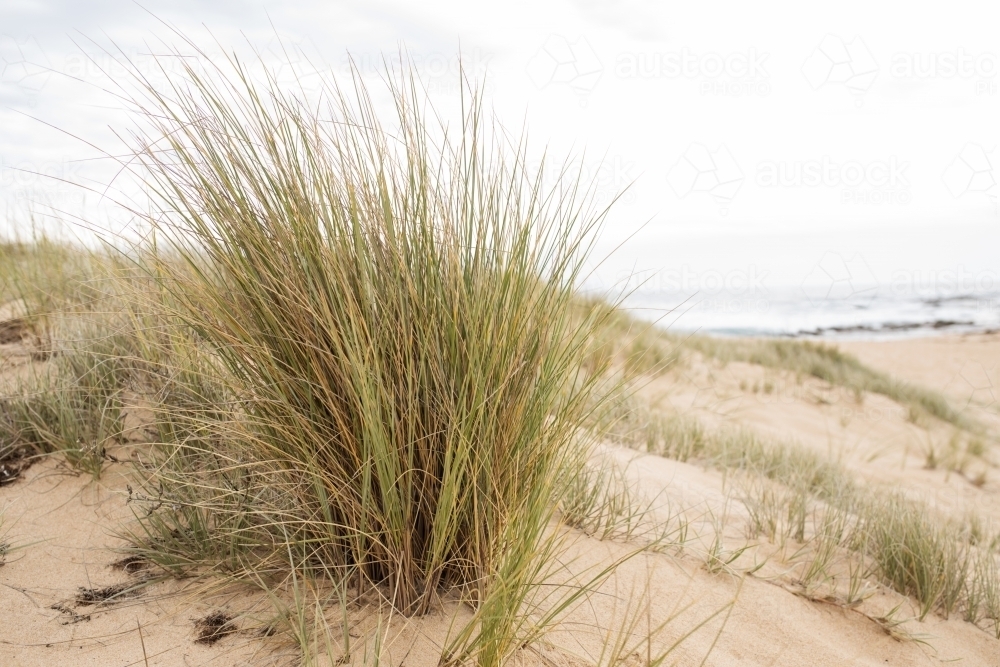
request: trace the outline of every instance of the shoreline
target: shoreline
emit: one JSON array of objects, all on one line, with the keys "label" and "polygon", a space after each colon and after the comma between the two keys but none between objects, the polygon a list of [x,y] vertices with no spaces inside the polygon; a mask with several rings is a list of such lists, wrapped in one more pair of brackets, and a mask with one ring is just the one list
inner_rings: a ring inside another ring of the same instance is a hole
[{"label": "shoreline", "polygon": [[731,340],[748,339],[765,339],[826,342],[832,343],[858,341],[890,341],[932,338],[963,338],[975,336],[994,336],[1000,334],[1000,326],[979,327],[962,322],[935,321],[919,324],[889,324],[878,328],[866,325],[824,327],[811,330],[801,330],[793,333],[776,331],[739,329],[689,329],[678,327],[670,327],[666,329],[671,333],[682,335],[703,335]]}]

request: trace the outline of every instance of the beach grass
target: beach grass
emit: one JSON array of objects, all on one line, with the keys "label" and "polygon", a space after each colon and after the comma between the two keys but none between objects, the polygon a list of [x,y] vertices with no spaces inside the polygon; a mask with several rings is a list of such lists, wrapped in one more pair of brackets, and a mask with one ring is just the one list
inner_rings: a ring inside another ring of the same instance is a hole
[{"label": "beach grass", "polygon": [[834,345],[821,342],[767,338],[726,338],[694,333],[675,332],[666,327],[635,318],[626,309],[591,299],[586,305],[606,316],[606,327],[595,336],[595,350],[604,350],[600,343],[610,347],[629,378],[654,377],[678,366],[685,354],[696,353],[721,363],[742,362],[792,373],[800,377],[812,377],[848,390],[860,397],[866,392],[884,395],[909,409],[914,419],[922,419],[925,414],[962,429],[977,432],[983,427],[953,405],[940,392],[895,378],[888,374],[872,368]]},{"label": "beach grass", "polygon": [[[389,95],[395,113],[383,119],[359,76],[347,90],[330,81],[320,107],[310,106],[272,81],[257,82],[235,58],[226,72],[189,66],[167,91],[147,86],[134,101],[151,127],[137,142],[136,158],[156,206],[146,220],[156,231],[159,252],[135,253],[156,285],[162,318],[180,324],[170,346],[208,357],[230,408],[221,418],[190,409],[161,419],[163,457],[143,488],[152,510],[132,536],[148,556],[169,568],[220,567],[232,574],[276,582],[298,571],[320,572],[358,594],[377,593],[398,614],[415,617],[434,609],[442,597],[456,593],[474,610],[474,619],[455,633],[442,661],[499,665],[538,631],[526,614],[559,545],[558,509],[589,441],[579,425],[594,407],[593,390],[603,371],[581,363],[601,315],[577,316],[577,285],[603,212],[591,206],[583,184],[571,174],[552,187],[528,166],[527,146],[492,125],[475,90],[464,90],[458,124],[447,129],[427,106],[416,80],[407,73],[390,73],[379,95]],[[197,385],[198,371],[173,386]]]},{"label": "beach grass", "polygon": [[995,604],[1000,554],[1000,535],[993,534],[974,513],[960,520],[945,515],[925,503],[889,489],[871,488],[841,464],[793,443],[776,442],[745,428],[724,427],[708,429],[695,418],[652,409],[630,390],[620,389],[602,414],[604,421],[595,427],[608,439],[654,455],[711,466],[733,476],[734,495],[748,510],[748,535],[783,544],[788,539],[802,546],[793,557],[801,567],[797,581],[805,587],[847,578],[843,604],[854,604],[865,587],[862,582],[869,577],[915,600],[918,620],[935,611],[945,617],[960,612],[965,619],[999,632]]}]

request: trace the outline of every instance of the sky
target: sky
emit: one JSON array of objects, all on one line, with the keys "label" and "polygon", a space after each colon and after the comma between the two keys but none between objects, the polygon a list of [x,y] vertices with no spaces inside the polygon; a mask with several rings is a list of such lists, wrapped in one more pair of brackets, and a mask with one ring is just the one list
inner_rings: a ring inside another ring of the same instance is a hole
[{"label": "sky", "polygon": [[[0,8],[0,193],[6,231],[27,229],[29,212],[47,206],[77,213],[95,226],[125,224],[100,192],[114,177],[114,165],[98,158],[130,124],[120,102],[107,91],[114,50],[145,67],[173,27],[212,48],[254,48],[289,77],[310,63],[343,75],[349,53],[367,75],[405,47],[439,106],[456,104],[458,63],[484,84],[488,101],[505,126],[526,127],[533,144],[578,155],[602,202],[619,195],[598,246],[600,284],[626,284],[654,303],[661,295],[724,294],[734,300],[818,285],[826,294],[863,292],[867,286],[947,295],[1000,290],[1000,216],[997,202],[1000,129],[1000,4],[983,2],[678,3],[637,0],[544,0],[496,2],[254,2],[5,0]],[[67,181],[91,186],[87,193]]]}]

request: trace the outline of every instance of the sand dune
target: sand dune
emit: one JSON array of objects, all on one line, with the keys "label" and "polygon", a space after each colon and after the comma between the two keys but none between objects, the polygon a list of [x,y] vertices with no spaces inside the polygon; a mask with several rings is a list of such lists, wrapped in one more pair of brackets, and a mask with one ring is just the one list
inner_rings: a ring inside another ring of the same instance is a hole
[{"label": "sand dune", "polygon": [[[955,661],[964,665],[1000,665],[1000,640],[956,615],[947,620],[934,613],[918,622],[915,602],[874,581],[862,603],[850,606],[798,585],[797,542],[747,538],[747,509],[739,501],[739,476],[701,463],[671,460],[609,441],[599,454],[623,469],[634,494],[648,504],[652,523],[686,522],[690,534],[683,545],[676,544],[629,558],[589,601],[574,611],[543,643],[518,655],[524,664],[585,664],[596,662],[608,633],[640,609],[644,615],[634,630],[670,619],[656,641],[666,646],[684,637],[667,663],[725,665],[913,665]],[[136,576],[113,567],[124,544],[117,531],[131,518],[124,464],[109,464],[99,481],[72,472],[55,458],[34,464],[20,478],[0,488],[0,540],[13,546],[0,570],[0,664],[21,667],[48,665],[220,665],[288,663],[297,653],[287,640],[239,629],[213,644],[200,643],[196,620],[217,611],[267,614],[267,600],[248,591],[230,588],[211,592],[194,582],[166,581],[109,604],[82,604],[80,591],[136,582]],[[841,463],[867,488],[902,491],[959,518],[973,512],[1000,528],[1000,474],[996,473],[995,445],[960,471],[927,467],[927,448],[947,450],[956,428],[932,418],[914,419],[906,407],[875,393],[860,396],[813,378],[739,362],[724,365],[691,352],[666,374],[645,384],[638,395],[656,410],[685,413],[711,428],[748,428],[766,438],[804,448]],[[1000,366],[1000,335],[852,343],[840,345],[871,366],[942,391],[995,435],[1000,429],[1000,412],[991,390]],[[448,628],[441,611],[437,617],[400,625],[385,657],[390,664],[435,664],[435,643]],[[570,580],[637,549],[643,538],[601,540],[570,531],[564,576]],[[34,362],[14,342],[4,345],[4,377],[9,378]],[[725,567],[710,568],[706,555],[717,539],[721,551],[741,554]],[[642,664],[643,655],[633,655],[628,664]]]}]

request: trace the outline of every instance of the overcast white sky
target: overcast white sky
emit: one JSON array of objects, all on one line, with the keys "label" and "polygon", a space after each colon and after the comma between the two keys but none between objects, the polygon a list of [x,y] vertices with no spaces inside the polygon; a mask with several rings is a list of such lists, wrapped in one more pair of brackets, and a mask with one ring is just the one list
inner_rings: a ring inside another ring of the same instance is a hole
[{"label": "overcast white sky", "polygon": [[[493,106],[511,128],[526,123],[534,141],[561,150],[585,148],[604,198],[635,181],[610,221],[603,246],[608,249],[648,220],[649,224],[605,266],[609,279],[624,271],[674,271],[691,290],[720,275],[736,284],[746,276],[772,286],[800,285],[820,267],[853,267],[856,279],[933,281],[947,275],[1000,288],[1000,218],[997,207],[1000,124],[1000,2],[935,3],[846,1],[823,3],[508,0],[504,2],[335,2],[148,1],[5,0],[0,7],[0,189],[9,228],[24,225],[25,202],[52,203],[71,211],[83,204],[75,189],[16,170],[38,171],[77,181],[108,178],[92,161],[94,151],[47,125],[108,145],[111,128],[126,124],[113,99],[58,73],[99,81],[88,37],[106,45],[112,40],[130,57],[143,59],[154,36],[167,33],[143,7],[189,34],[202,35],[206,25],[224,45],[247,39],[260,49],[274,48],[275,37],[338,70],[349,50],[365,69],[405,45],[443,105],[453,101],[459,47],[468,69],[487,80]],[[674,279],[660,273],[661,288]]]}]

